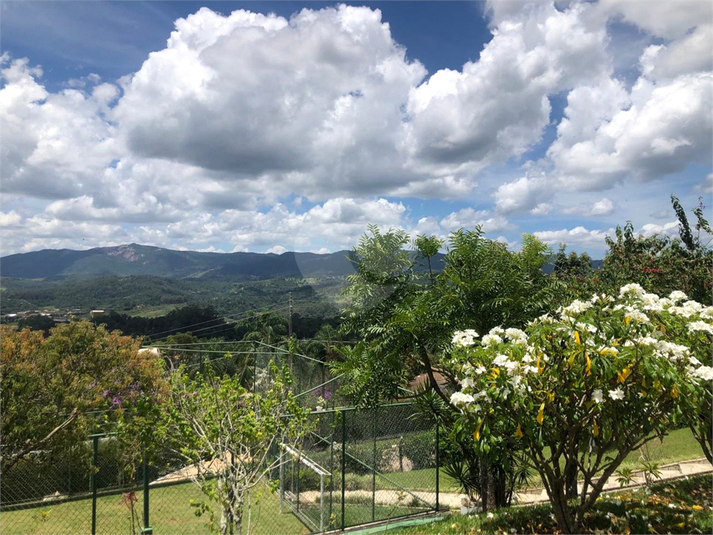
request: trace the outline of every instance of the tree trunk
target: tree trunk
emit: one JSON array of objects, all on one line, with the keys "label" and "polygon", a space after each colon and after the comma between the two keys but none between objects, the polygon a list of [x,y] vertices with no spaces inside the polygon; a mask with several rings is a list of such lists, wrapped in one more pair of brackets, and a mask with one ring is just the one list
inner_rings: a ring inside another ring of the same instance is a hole
[{"label": "tree trunk", "polygon": [[492,466],[487,462],[481,459],[480,466],[480,483],[482,507],[483,512],[493,511],[497,508],[496,497],[496,479],[494,475]]},{"label": "tree trunk", "polygon": [[548,492],[550,500],[557,523],[563,534],[568,534],[579,533],[578,526],[573,515],[568,505],[565,492],[566,482],[562,481],[557,481],[550,485],[551,492]]},{"label": "tree trunk", "polygon": [[566,496],[567,500],[575,499],[578,498],[577,481],[577,468],[576,463],[572,462],[567,464],[565,471],[566,476]]}]

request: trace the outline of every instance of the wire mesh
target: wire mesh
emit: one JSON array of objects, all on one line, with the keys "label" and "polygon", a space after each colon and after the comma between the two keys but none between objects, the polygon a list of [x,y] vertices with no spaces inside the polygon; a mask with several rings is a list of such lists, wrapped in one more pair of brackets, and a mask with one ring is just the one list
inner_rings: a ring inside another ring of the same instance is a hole
[{"label": "wire mesh", "polygon": [[[341,378],[332,376],[328,365],[317,359],[264,343],[247,344],[218,343],[206,346],[165,349],[161,352],[171,365],[185,364],[192,373],[200,373],[209,360],[216,373],[239,374],[246,389],[260,393],[271,387],[271,364],[290,367],[294,379],[293,388],[302,407],[310,409],[311,430],[291,455],[285,449],[273,451],[273,458],[283,462],[251,492],[244,506],[242,533],[298,535],[332,530],[434,510],[436,500],[437,444],[434,424],[422,418],[410,404],[395,404],[362,411],[344,407],[348,401],[339,395]],[[93,435],[63,453],[35,452],[1,475],[0,482],[0,534],[138,534],[149,525],[155,534],[197,535],[217,530],[220,519],[219,505],[208,497],[193,480],[191,466],[170,450],[160,448],[145,472],[141,464],[129,464],[115,437]]]}]

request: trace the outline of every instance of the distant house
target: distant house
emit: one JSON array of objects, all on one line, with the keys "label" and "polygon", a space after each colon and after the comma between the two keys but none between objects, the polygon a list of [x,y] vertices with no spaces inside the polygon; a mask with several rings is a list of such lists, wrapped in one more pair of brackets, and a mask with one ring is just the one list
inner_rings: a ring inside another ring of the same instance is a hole
[{"label": "distant house", "polygon": [[91,318],[94,319],[104,316],[105,312],[106,311],[102,310],[96,309],[98,310],[91,310],[90,313]]}]

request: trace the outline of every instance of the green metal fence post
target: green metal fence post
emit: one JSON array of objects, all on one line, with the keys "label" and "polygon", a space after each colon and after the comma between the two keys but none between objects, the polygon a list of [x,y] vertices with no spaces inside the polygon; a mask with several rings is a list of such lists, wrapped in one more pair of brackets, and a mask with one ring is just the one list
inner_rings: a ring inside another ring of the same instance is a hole
[{"label": "green metal fence post", "polygon": [[141,531],[142,535],[152,535],[153,533],[150,523],[149,512],[150,514],[149,501],[149,467],[144,454],[143,463],[143,522],[144,526]]},{"label": "green metal fence post", "polygon": [[92,500],[91,534],[96,535],[97,497],[97,481],[98,459],[98,446],[99,436],[95,434],[93,437],[93,456],[91,480]]},{"label": "green metal fence post", "polygon": [[341,529],[345,530],[345,473],[346,451],[346,411],[342,411],[342,455],[341,478],[341,489],[342,493],[341,500]]},{"label": "green metal fence post", "polygon": [[439,485],[440,481],[439,479],[440,465],[440,461],[439,438],[439,426],[436,421],[436,436],[435,453],[436,475],[436,493],[435,510],[438,511],[439,509]]},{"label": "green metal fence post", "polygon": [[373,445],[372,468],[372,521],[375,521],[375,503],[376,469],[376,452],[377,430],[377,409],[376,406],[373,410]]}]

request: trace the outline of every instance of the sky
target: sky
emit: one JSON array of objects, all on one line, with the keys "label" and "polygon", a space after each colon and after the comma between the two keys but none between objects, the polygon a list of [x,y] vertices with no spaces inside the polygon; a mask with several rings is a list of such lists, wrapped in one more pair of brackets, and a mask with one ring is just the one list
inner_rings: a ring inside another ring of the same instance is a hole
[{"label": "sky", "polygon": [[524,233],[531,233],[555,249],[561,244],[600,259],[606,250],[605,237],[629,220],[640,234],[678,234],[669,196],[676,195],[689,211],[703,203],[710,217],[713,200],[713,4],[707,0],[562,2],[495,0],[479,2],[61,2],[3,0],[0,9],[0,255],[63,247],[77,249],[133,243],[180,249],[233,252],[334,251],[354,247],[369,224],[447,238],[454,230],[481,227],[486,236],[517,249]]}]

